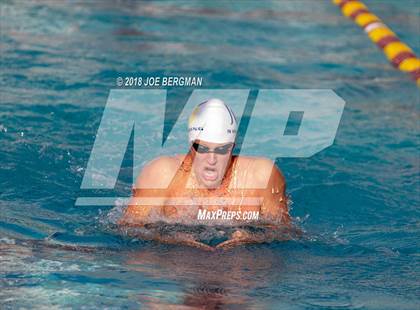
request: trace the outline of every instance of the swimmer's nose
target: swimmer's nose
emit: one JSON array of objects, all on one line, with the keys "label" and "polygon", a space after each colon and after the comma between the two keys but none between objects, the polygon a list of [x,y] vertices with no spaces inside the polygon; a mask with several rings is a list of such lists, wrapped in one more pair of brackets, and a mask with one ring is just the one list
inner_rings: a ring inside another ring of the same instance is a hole
[{"label": "swimmer's nose", "polygon": [[215,165],[217,162],[217,155],[213,152],[211,152],[207,154],[207,160],[208,164],[213,165]]}]

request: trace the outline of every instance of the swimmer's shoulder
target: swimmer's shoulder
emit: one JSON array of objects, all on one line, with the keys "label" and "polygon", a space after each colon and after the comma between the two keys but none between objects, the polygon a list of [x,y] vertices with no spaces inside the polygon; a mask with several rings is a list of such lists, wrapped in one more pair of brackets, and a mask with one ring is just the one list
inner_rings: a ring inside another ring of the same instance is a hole
[{"label": "swimmer's shoulder", "polygon": [[285,181],[284,177],[279,169],[274,162],[270,159],[265,157],[243,156],[237,156],[237,169],[240,171],[248,168],[248,182],[250,182],[257,187],[266,186],[269,179],[273,176],[276,183],[280,183],[284,186]]},{"label": "swimmer's shoulder", "polygon": [[151,188],[155,187],[157,188],[161,187],[165,188],[169,183],[180,166],[185,156],[186,155],[176,155],[172,156],[161,156],[154,159],[145,165],[142,170],[136,182],[136,188]]},{"label": "swimmer's shoulder", "polygon": [[186,155],[175,155],[173,156],[161,156],[156,158],[147,164],[147,165],[153,169],[162,169],[166,171],[173,171],[178,169],[183,160],[185,156]]}]

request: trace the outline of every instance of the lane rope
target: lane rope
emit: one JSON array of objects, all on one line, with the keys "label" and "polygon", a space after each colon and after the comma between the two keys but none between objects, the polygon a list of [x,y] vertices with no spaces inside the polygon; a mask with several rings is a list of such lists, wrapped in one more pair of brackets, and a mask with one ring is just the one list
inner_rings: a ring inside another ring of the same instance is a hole
[{"label": "lane rope", "polygon": [[401,71],[408,73],[420,88],[420,60],[415,54],[412,49],[400,40],[397,36],[390,28],[386,26],[380,18],[370,12],[366,5],[360,1],[356,0],[331,0],[335,5],[339,6],[344,16],[350,18],[364,30],[372,41],[382,50],[389,61],[393,66]]}]

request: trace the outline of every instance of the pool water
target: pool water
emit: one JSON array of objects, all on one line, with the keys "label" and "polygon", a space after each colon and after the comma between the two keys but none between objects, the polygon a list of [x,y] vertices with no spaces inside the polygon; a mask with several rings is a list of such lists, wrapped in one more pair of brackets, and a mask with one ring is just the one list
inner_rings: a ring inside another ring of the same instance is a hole
[{"label": "pool water", "polygon": [[[419,171],[419,90],[409,78],[389,65],[382,53],[354,23],[344,18],[338,8],[329,1],[306,1],[170,2],[90,2],[86,3],[6,1],[0,5],[1,80],[0,117],[0,240],[1,308],[167,308],[171,306],[246,309],[417,309],[420,299],[419,207],[420,203]],[[276,163],[284,173],[292,201],[291,214],[305,235],[290,241],[239,247],[229,251],[206,252],[191,248],[156,244],[116,233],[112,224],[122,206],[75,206],[76,198],[89,195],[128,196],[130,189],[130,160],[126,161],[115,189],[111,191],[84,190],[80,188],[107,98],[118,76],[138,76],[202,75],[205,88],[240,89],[333,89],[346,103],[334,145],[309,158],[277,158]],[[406,43],[419,55],[420,9],[417,1],[364,1]]]}]

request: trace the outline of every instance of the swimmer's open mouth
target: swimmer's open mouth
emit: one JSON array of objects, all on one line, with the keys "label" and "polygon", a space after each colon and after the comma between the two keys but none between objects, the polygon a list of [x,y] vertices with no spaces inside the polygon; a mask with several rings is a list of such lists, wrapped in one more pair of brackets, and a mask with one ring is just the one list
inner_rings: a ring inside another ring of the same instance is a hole
[{"label": "swimmer's open mouth", "polygon": [[218,173],[216,169],[214,168],[209,167],[205,167],[204,170],[203,176],[206,181],[215,181],[218,177]]}]

